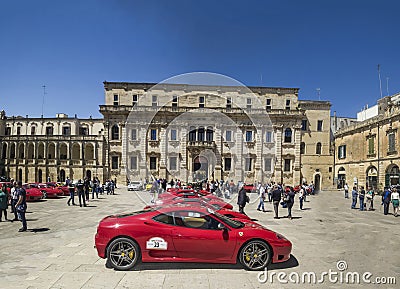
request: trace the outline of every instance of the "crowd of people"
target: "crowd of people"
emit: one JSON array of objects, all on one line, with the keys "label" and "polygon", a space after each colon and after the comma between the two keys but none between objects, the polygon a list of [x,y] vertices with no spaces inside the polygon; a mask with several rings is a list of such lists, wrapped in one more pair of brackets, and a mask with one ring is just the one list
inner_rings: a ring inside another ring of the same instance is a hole
[{"label": "crowd of people", "polygon": [[26,196],[26,192],[22,185],[21,181],[16,182],[12,180],[11,184],[12,184],[10,189],[5,186],[0,187],[0,222],[2,222],[3,214],[6,221],[8,221],[7,209],[10,204],[11,208],[11,214],[13,214],[13,218],[9,221],[21,221],[22,226],[19,230],[19,232],[27,231],[27,223],[25,215],[27,209]]},{"label": "crowd of people", "polygon": [[[359,211],[371,211],[375,210],[374,207],[374,201],[376,194],[373,188],[369,187],[367,191],[365,190],[364,186],[359,186],[361,187],[354,186],[351,193],[352,199],[351,209],[357,209],[356,206],[359,202]],[[381,196],[381,206],[383,206],[383,212],[385,216],[389,214],[390,203],[393,207],[393,214],[396,218],[398,216],[399,206],[399,199],[400,201],[399,193],[396,187],[394,186],[392,187],[385,187],[382,195]],[[349,198],[349,188],[347,182],[344,187],[345,198]]]}]

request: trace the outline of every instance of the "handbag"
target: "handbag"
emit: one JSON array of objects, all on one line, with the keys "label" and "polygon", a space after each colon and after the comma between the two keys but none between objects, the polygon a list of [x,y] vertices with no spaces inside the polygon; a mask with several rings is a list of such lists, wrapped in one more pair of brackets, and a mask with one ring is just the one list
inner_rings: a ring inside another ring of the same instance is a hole
[{"label": "handbag", "polygon": [[25,206],[21,204],[17,206],[16,209],[18,212],[25,212]]}]

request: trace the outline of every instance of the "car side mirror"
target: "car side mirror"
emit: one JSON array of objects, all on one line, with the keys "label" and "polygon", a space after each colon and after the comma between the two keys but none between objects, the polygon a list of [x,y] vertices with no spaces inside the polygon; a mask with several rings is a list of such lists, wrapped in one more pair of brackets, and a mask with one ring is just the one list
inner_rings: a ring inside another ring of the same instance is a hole
[{"label": "car side mirror", "polygon": [[220,223],[218,225],[218,229],[221,230],[227,230],[226,226],[224,224]]}]

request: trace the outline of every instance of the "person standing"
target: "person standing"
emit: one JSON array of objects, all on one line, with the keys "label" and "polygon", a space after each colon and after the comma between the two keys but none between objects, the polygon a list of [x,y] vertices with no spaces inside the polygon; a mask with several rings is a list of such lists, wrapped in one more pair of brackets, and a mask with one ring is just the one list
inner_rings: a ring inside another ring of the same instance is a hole
[{"label": "person standing", "polygon": [[273,204],[275,215],[275,217],[273,218],[277,219],[279,218],[278,214],[279,204],[281,200],[281,195],[282,197],[281,191],[279,190],[277,185],[274,185],[272,189],[271,197],[272,197]]},{"label": "person standing", "polygon": [[292,217],[292,213],[291,215],[293,205],[294,205],[295,194],[291,186],[287,192],[287,198],[286,202],[287,202],[288,213],[288,217],[291,221]]},{"label": "person standing", "polygon": [[398,193],[396,188],[394,188],[392,193],[391,195],[391,199],[393,206],[394,212],[394,216],[397,217],[398,215],[399,206],[399,202],[400,198],[399,193]]},{"label": "person standing", "polygon": [[2,216],[4,212],[5,221],[9,220],[7,218],[8,198],[7,190],[5,186],[1,187],[0,188],[0,223],[2,220]]},{"label": "person standing", "polygon": [[389,211],[389,205],[391,201],[391,193],[389,189],[389,188],[386,187],[383,195],[382,196],[382,202],[384,209],[384,215],[388,215]]},{"label": "person standing", "polygon": [[349,188],[347,183],[345,183],[344,188],[345,198],[348,199],[349,197]]},{"label": "person standing", "polygon": [[238,196],[238,200],[237,204],[239,205],[239,212],[243,214],[245,214],[244,209],[246,205],[249,201],[249,197],[248,197],[246,192],[243,186],[239,191]]},{"label": "person standing", "polygon": [[150,191],[152,195],[151,203],[155,203],[156,199],[157,201],[158,196],[158,192],[159,188],[157,180],[154,180],[152,184],[151,190]]},{"label": "person standing", "polygon": [[15,206],[18,215],[18,219],[22,222],[22,228],[19,229],[19,232],[22,232],[27,231],[27,223],[25,215],[27,207],[26,200],[26,192],[24,188],[22,186],[22,182],[18,180],[17,187],[18,185],[17,190],[16,188],[18,200]]},{"label": "person standing", "polygon": [[75,205],[74,197],[75,193],[75,187],[72,181],[70,181],[68,186],[70,197],[67,202],[68,206],[70,206],[70,202],[72,201],[72,205]]},{"label": "person standing", "polygon": [[17,191],[17,182],[13,182],[13,185],[11,189],[11,211],[14,215],[14,219],[11,221],[18,221],[17,209],[16,211],[15,207],[18,200]]},{"label": "person standing", "polygon": [[82,202],[83,204],[83,206],[86,207],[85,197],[84,192],[84,184],[83,184],[81,179],[80,178],[77,184],[77,190],[78,194],[79,202],[80,207],[82,207]]},{"label": "person standing", "polygon": [[366,201],[368,205],[368,211],[374,210],[373,209],[373,202],[374,192],[372,188],[371,189],[371,186],[366,194]]},{"label": "person standing", "polygon": [[259,211],[261,211],[261,207],[262,207],[262,211],[265,212],[266,212],[264,205],[264,203],[266,196],[265,187],[262,185],[260,185],[259,188],[259,203],[257,209]]},{"label": "person standing", "polygon": [[89,202],[89,193],[90,181],[86,176],[84,179],[84,191],[86,202]]},{"label": "person standing", "polygon": [[303,210],[303,204],[304,196],[305,192],[303,191],[305,191],[303,187],[301,187],[299,192],[299,196],[300,210]]},{"label": "person standing", "polygon": [[352,203],[351,208],[354,209],[355,209],[356,203],[357,205],[358,194],[356,186],[354,186],[352,192]]},{"label": "person standing", "polygon": [[363,186],[361,186],[361,188],[359,196],[360,208],[359,210],[362,211],[364,211],[364,205],[365,195],[365,191]]}]

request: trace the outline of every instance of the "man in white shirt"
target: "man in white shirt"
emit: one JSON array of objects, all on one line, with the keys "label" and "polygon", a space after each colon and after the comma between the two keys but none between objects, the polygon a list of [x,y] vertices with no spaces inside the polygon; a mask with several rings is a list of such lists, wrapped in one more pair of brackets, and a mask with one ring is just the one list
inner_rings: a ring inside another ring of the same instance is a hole
[{"label": "man in white shirt", "polygon": [[261,206],[264,213],[265,212],[266,212],[264,207],[265,193],[265,187],[262,185],[260,185],[259,190],[259,203],[257,209],[259,211],[261,211]]},{"label": "man in white shirt", "polygon": [[347,183],[345,183],[344,188],[345,198],[348,199],[349,197],[349,193],[348,195],[349,188]]}]

